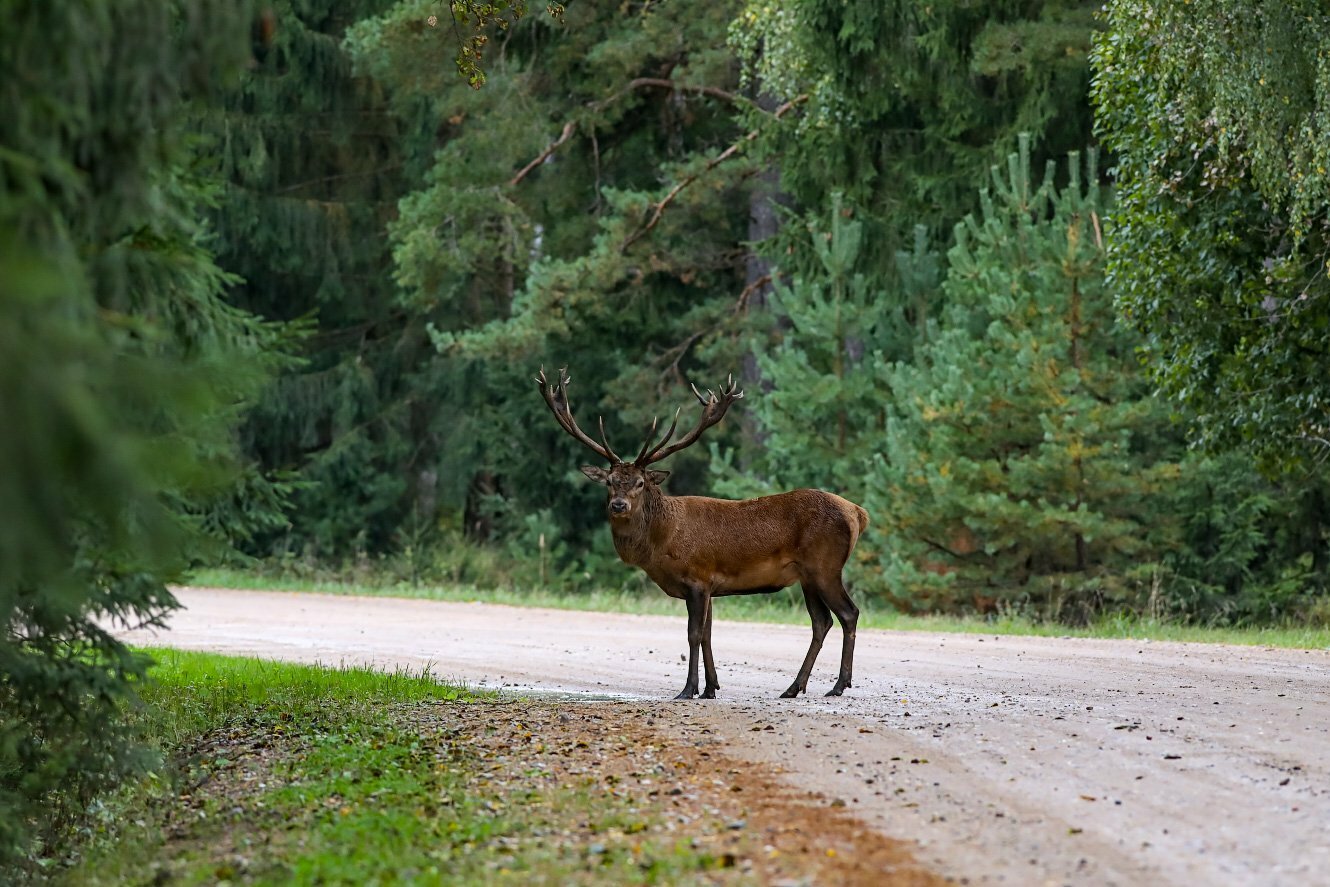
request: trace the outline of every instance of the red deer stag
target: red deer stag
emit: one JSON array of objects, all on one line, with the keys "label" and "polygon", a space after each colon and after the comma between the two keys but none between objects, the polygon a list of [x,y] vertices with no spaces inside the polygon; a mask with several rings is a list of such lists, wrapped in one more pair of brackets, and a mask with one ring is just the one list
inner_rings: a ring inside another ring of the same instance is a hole
[{"label": "red deer stag", "polygon": [[567,397],[568,374],[561,369],[559,383],[550,385],[542,368],[537,379],[541,393],[562,429],[610,463],[608,468],[583,466],[585,476],[608,487],[607,512],[616,550],[622,561],[641,568],[667,595],[687,602],[690,657],[686,684],[676,699],[690,699],[698,695],[698,647],[706,665],[702,698],[714,698],[719,687],[711,647],[712,597],[729,595],[771,593],[799,581],[812,622],[812,642],[795,680],[781,696],[789,698],[806,691],[809,676],[835,615],[842,626],[843,644],[838,679],[827,696],[839,696],[851,683],[858,610],[843,585],[842,570],[869,518],[863,508],[829,492],[805,489],[741,501],[692,496],[669,496],[659,486],[670,473],[648,467],[695,443],[707,428],[719,423],[732,403],[744,396],[731,379],[718,396],[708,390],[706,398],[692,388],[703,408],[698,426],[670,445],[680,413],[660,441],[652,444],[658,423],[654,422],[635,461],[623,462],[610,447],[600,421],[601,443],[592,439],[576,425]]}]

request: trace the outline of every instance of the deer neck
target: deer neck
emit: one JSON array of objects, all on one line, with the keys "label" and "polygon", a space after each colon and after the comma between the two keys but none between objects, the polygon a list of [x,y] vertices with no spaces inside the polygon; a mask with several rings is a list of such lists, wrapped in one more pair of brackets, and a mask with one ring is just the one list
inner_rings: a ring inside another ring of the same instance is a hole
[{"label": "deer neck", "polygon": [[639,507],[628,520],[612,523],[612,532],[615,549],[623,562],[636,566],[643,566],[651,560],[653,551],[667,534],[673,509],[673,500],[655,485],[648,485],[642,495]]}]

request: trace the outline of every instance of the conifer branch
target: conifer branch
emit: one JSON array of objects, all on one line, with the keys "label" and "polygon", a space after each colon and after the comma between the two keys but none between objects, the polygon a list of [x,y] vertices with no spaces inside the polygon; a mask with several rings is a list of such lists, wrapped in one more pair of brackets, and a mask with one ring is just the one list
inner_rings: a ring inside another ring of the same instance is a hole
[{"label": "conifer branch", "polygon": [[520,183],[529,173],[540,165],[560,147],[569,140],[576,130],[578,123],[574,120],[566,123],[559,138],[546,147],[539,155],[520,170],[509,182],[509,186],[514,186]]},{"label": "conifer branch", "polygon": [[[681,192],[703,175],[738,154],[745,145],[755,140],[761,133],[761,129],[754,129],[711,160],[700,170],[685,177],[673,187],[667,195],[656,205],[648,222],[636,232],[628,237],[620,246],[621,253],[653,229],[659,222],[667,206],[674,201]],[[783,104],[772,113],[773,119],[779,119],[809,97],[806,93]]]},{"label": "conifer branch", "polygon": [[730,312],[715,323],[691,334],[678,344],[669,349],[656,359],[657,364],[669,358],[669,364],[664,373],[674,372],[682,380],[682,375],[678,369],[680,361],[697,341],[717,330],[745,310],[753,294],[763,287],[771,283],[772,275],[768,272],[750,283],[742,290]]},{"label": "conifer branch", "polygon": [[925,537],[918,537],[921,541],[930,547],[959,561],[965,561],[968,556],[953,551],[947,546]]},{"label": "conifer branch", "polygon": [[352,178],[357,178],[374,175],[401,168],[405,163],[397,162],[388,165],[367,170],[329,175],[296,183],[276,189],[271,193],[276,194],[283,194],[309,187]]},{"label": "conifer branch", "polygon": [[599,110],[613,103],[631,91],[644,88],[659,88],[677,92],[684,92],[705,95],[720,99],[733,104],[745,104],[751,107],[760,109],[756,103],[747,98],[716,87],[701,85],[682,84],[666,78],[644,78],[634,79],[616,93],[589,106],[594,110]]},{"label": "conifer branch", "polygon": [[[735,104],[743,104],[761,110],[758,105],[747,98],[713,86],[683,84],[664,78],[651,78],[643,77],[632,80],[622,88],[606,98],[587,104],[586,108],[591,111],[598,111],[612,104],[631,92],[647,88],[667,89],[672,91],[705,95]],[[518,184],[533,170],[546,160],[574,134],[578,126],[578,121],[571,120],[566,123],[560,136],[543,150],[537,157],[523,167],[509,182],[510,186]],[[773,115],[779,117],[783,112],[779,108]],[[807,96],[802,96],[794,102],[800,101]]]}]

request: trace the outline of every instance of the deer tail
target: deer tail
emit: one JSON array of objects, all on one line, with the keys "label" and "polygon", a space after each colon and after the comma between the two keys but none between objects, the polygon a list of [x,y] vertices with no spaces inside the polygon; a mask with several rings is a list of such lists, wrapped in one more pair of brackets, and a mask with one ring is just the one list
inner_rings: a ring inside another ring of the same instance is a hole
[{"label": "deer tail", "polygon": [[867,527],[869,520],[866,510],[854,503],[847,502],[851,509],[845,516],[847,527],[850,532],[849,547],[846,557],[853,552],[862,533]]}]

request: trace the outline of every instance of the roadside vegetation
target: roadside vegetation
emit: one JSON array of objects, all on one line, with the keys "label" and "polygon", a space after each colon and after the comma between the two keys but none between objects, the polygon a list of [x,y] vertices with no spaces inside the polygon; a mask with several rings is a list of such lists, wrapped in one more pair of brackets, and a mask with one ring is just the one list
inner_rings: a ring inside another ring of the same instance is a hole
[{"label": "roadside vegetation", "polygon": [[[893,850],[861,837],[848,823],[801,830],[796,844],[762,830],[768,819],[790,825],[827,812],[799,806],[729,768],[720,756],[702,763],[690,741],[677,749],[642,725],[649,717],[590,704],[527,702],[440,684],[427,673],[385,673],[154,649],[156,662],[129,721],[158,759],[148,772],[97,802],[88,818],[64,837],[62,858],[48,858],[33,879],[74,885],[195,884],[485,884],[755,883],[782,876],[806,876],[835,863],[838,883],[862,882],[858,868]],[[930,883],[924,875],[903,883]]]},{"label": "roadside vegetation", "polygon": [[[334,574],[322,577],[273,575],[251,570],[211,569],[192,573],[189,584],[206,587],[391,597],[653,615],[686,616],[682,605],[654,588],[604,590],[559,590],[546,587],[491,587],[457,584],[414,583],[400,579],[365,577],[347,580]],[[988,616],[912,615],[876,606],[870,597],[862,605],[859,627],[899,630],[1097,638],[1130,638],[1170,641],[1256,645],[1302,649],[1330,649],[1330,627],[1292,623],[1243,627],[1189,624],[1132,614],[1101,617],[1090,623],[1076,626],[1032,618],[1016,612],[995,613]],[[776,594],[728,597],[716,601],[716,616],[720,619],[805,625],[809,618],[797,585]]]}]

